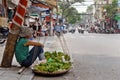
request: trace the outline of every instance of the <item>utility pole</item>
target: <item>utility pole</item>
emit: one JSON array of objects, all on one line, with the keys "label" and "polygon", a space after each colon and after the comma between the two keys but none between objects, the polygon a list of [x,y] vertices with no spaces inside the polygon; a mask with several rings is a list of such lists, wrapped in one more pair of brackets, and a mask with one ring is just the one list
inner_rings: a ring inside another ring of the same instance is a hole
[{"label": "utility pole", "polygon": [[107,2],[105,3],[109,4],[109,0],[107,0]]},{"label": "utility pole", "polygon": [[57,18],[56,19],[58,24],[58,15],[59,17],[58,12],[58,0],[57,1],[57,6],[56,10],[57,14]]},{"label": "utility pole", "polygon": [[5,16],[3,17],[7,17],[7,1],[6,0],[2,0],[2,4],[5,10]]}]

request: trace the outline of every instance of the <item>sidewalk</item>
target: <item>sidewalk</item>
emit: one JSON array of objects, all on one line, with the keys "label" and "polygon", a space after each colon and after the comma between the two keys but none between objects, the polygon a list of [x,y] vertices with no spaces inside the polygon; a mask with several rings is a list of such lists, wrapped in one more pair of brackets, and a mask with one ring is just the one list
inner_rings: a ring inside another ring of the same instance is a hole
[{"label": "sidewalk", "polygon": [[[12,67],[8,68],[0,68],[0,80],[32,80],[34,76],[34,72],[33,74],[32,71],[30,68],[25,69],[21,74],[18,74],[18,70],[20,69],[19,66],[20,66],[16,61],[15,57],[13,58]],[[38,40],[42,43],[45,41],[44,47],[45,46],[44,50],[47,51],[62,51],[62,49],[59,41],[57,37],[55,36],[49,36],[51,37],[47,36],[48,37],[42,37],[35,40],[39,41]],[[4,50],[5,46],[4,45],[0,45],[0,62],[1,62]]]}]

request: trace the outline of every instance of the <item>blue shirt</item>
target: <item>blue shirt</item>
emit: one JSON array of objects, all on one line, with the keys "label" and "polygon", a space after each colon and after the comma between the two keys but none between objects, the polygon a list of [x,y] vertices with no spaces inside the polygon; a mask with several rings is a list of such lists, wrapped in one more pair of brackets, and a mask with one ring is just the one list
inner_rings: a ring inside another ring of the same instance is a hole
[{"label": "blue shirt", "polygon": [[57,25],[54,27],[55,32],[56,31],[59,32],[63,31],[62,30],[61,26]]}]

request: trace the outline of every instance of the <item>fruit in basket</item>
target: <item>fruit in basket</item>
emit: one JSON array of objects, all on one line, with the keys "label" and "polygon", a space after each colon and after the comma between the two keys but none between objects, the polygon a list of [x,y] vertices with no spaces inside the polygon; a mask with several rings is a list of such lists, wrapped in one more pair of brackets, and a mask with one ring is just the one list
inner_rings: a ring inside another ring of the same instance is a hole
[{"label": "fruit in basket", "polygon": [[66,61],[70,61],[70,56],[66,54],[65,55],[65,59]]},{"label": "fruit in basket", "polygon": [[47,51],[46,53],[45,51],[45,56],[47,60],[51,57],[51,53]]},{"label": "fruit in basket", "polygon": [[[70,68],[71,67],[70,56],[67,54],[62,53],[64,52],[59,52],[53,51],[55,52],[45,52],[45,56],[47,60],[47,62],[45,63],[41,63],[37,65],[34,66],[34,69],[38,71],[49,72],[56,72],[62,70],[66,70]],[[62,56],[64,56],[64,57],[67,62],[65,62],[62,60]]]}]

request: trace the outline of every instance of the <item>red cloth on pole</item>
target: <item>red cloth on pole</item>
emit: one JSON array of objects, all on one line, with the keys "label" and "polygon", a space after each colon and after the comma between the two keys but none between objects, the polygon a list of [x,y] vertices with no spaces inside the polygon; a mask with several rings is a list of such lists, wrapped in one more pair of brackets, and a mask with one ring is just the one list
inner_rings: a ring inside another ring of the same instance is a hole
[{"label": "red cloth on pole", "polygon": [[[15,24],[20,27],[23,23],[25,14],[26,13],[26,9],[28,2],[28,0],[19,0],[19,3],[17,7],[15,15],[13,19],[13,23],[11,24],[15,23],[13,24]],[[12,26],[10,27],[11,29],[13,25],[10,25]]]},{"label": "red cloth on pole", "polygon": [[20,0],[19,3],[20,3],[24,6],[26,7],[28,3],[28,0]]},{"label": "red cloth on pole", "polygon": [[20,6],[18,6],[18,8],[17,13],[18,13],[23,17],[24,17],[26,10]]}]

